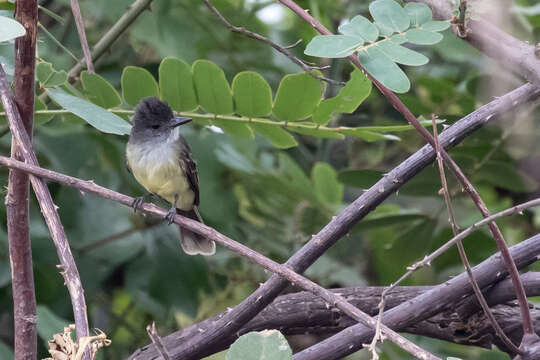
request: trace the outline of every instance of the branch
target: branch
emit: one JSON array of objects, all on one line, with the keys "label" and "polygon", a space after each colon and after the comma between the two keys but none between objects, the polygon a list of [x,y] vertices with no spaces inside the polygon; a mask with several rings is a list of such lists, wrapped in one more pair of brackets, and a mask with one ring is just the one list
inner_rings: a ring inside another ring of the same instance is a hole
[{"label": "branch", "polygon": [[[33,188],[57,251],[60,262],[61,273],[65,280],[71,299],[73,308],[76,327],[76,332],[79,339],[88,336],[88,323],[84,293],[77,268],[72,255],[67,238],[64,231],[54,203],[44,181],[38,177],[31,176],[30,178]],[[12,141],[20,146],[20,152],[26,163],[34,165],[38,164],[36,156],[33,151],[31,141],[28,134],[23,127],[21,117],[13,99],[7,79],[3,69],[0,64],[0,95],[14,141]],[[88,351],[84,354],[84,359],[88,360],[91,357]],[[32,99],[34,95],[32,90]]]},{"label": "branch", "polygon": [[[91,52],[91,57],[94,62],[98,60],[120,36],[137,18],[141,13],[149,7],[152,0],[136,0],[129,8],[111,28],[108,32],[103,35],[100,40],[96,43]],[[68,71],[68,78],[74,78],[84,69],[81,61]]]},{"label": "branch", "polygon": [[[456,302],[460,299],[471,295],[472,291],[468,277],[465,272],[408,301],[385,312],[382,323],[400,332],[404,327],[412,325],[429,318],[442,311],[451,304]],[[373,335],[373,330],[362,325],[357,324],[295,355],[293,360],[312,360],[317,359],[334,360],[345,356],[360,349],[363,343],[369,342]],[[485,287],[504,278],[507,274],[506,266],[501,262],[501,256],[498,252],[473,268],[474,277],[481,288]],[[520,269],[536,261],[540,253],[540,233],[510,248],[510,252],[513,260]]]},{"label": "branch", "polygon": [[[322,336],[332,335],[350,326],[354,325],[354,321],[336,309],[329,309],[324,301],[308,292],[298,292],[277,297],[270,305],[237,332],[224,335],[225,345],[210,350],[216,352],[223,350],[240,336],[249,332],[267,329],[277,329],[286,335],[312,334]],[[451,304],[437,315],[413,325],[403,328],[403,332],[435,338],[470,346],[479,346],[490,349],[495,345],[505,352],[511,353],[510,349],[504,347],[490,327],[489,321],[479,313],[480,309],[474,295]],[[516,298],[510,279],[504,279],[485,292],[485,296],[497,319],[508,332],[514,341],[519,341],[522,336],[520,329],[519,309],[513,304],[496,305],[506,303]],[[333,292],[341,294],[348,301],[370,315],[377,315],[378,301],[386,287],[369,287],[359,287],[332,289]],[[402,286],[394,289],[385,296],[390,309],[434,288],[434,286]],[[520,276],[529,296],[540,296],[540,273],[529,272]],[[224,316],[226,311],[216,316],[182,330],[175,334],[179,342],[194,332],[203,332],[208,324]],[[535,309],[533,313],[536,320],[540,318],[540,309]],[[469,311],[465,314],[460,309],[466,305]],[[536,332],[540,332],[540,323],[536,322]]]},{"label": "branch", "polygon": [[[431,163],[435,157],[434,151],[430,146],[426,145],[388,173],[358,198],[350,204],[317,234],[301,249],[291,257],[287,263],[295,272],[303,272],[331,246],[350,230],[353,226],[409,180]],[[236,332],[276,297],[288,284],[277,276],[273,276],[240,304],[235,307],[223,317],[213,322],[201,332],[194,332],[189,336],[179,343],[175,332],[164,339],[173,358],[197,359],[210,355],[209,349],[219,346],[223,343],[223,339],[227,334]],[[540,90],[535,90],[532,85],[527,84],[490,102],[455,123],[441,134],[439,138],[441,145],[446,148],[451,148],[473,132],[489,121],[519,105],[533,101],[540,97]],[[151,346],[141,348],[132,354],[130,358],[139,360],[150,359],[156,354]]]},{"label": "branch", "polygon": [[[332,307],[337,307],[352,318],[374,328],[376,323],[371,317],[350,304],[340,295],[327,290],[308,279],[298,274],[285,265],[281,265],[249,248],[231,239],[211,228],[197,221],[176,214],[173,221],[181,226],[216,242],[272,272],[310,292],[322,298]],[[32,165],[1,156],[0,157],[0,164],[27,172],[33,175],[55,181],[65,185],[77,188],[86,192],[90,192],[115,201],[126,206],[132,207],[135,199],[100,186],[91,181],[86,181]],[[435,360],[440,359],[419,347],[390,329],[383,326],[382,330],[384,335],[400,347],[417,357]],[[144,203],[137,209],[144,213],[155,215],[163,219],[169,212],[152,204]],[[179,357],[173,356],[174,360]]]},{"label": "branch", "polygon": [[267,44],[288,58],[294,63],[301,67],[304,71],[316,79],[335,85],[344,86],[346,82],[341,82],[318,75],[312,70],[316,67],[310,66],[300,59],[287,51],[288,48],[296,46],[299,42],[292,45],[294,46],[283,47],[279,45],[267,38],[259,34],[246,29],[242,27],[234,26],[213,6],[209,0],[202,0],[204,3],[231,32],[238,33]]},{"label": "branch", "polygon": [[88,72],[92,74],[95,73],[94,64],[93,66],[92,58],[86,37],[84,25],[79,5],[78,0],[70,0],[71,7],[77,28],[81,46],[83,51],[86,64]]},{"label": "branch", "polygon": [[[519,40],[486,21],[467,19],[467,29],[466,38],[461,38],[485,54],[501,64],[509,70],[518,72],[538,88],[540,88],[540,59],[534,54],[534,46]],[[436,19],[446,20],[451,18],[452,6],[450,2],[443,0],[403,0],[406,2],[422,2],[426,4],[431,8]]]},{"label": "branch", "polygon": [[[27,174],[16,171],[10,171],[8,179],[8,191],[5,199],[8,237],[8,243],[12,282],[14,318],[14,360],[35,360],[37,356],[37,319],[31,244],[29,232],[29,191]],[[37,28],[37,0],[18,0],[15,5],[15,19],[23,25],[26,31],[25,35],[15,40],[15,63],[14,86],[16,97],[15,101],[20,113],[22,129],[31,139],[33,124],[35,51]],[[22,160],[20,145],[12,137],[11,148],[11,157]],[[8,83],[7,91],[10,91]]]},{"label": "branch", "polygon": [[[526,297],[522,284],[520,282],[519,274],[515,265],[512,260],[502,234],[495,222],[491,222],[489,227],[498,248],[507,267],[515,286],[515,289],[522,313],[523,326],[524,334],[530,334],[533,330],[532,320],[529,313]],[[435,147],[434,139],[431,135],[419,122],[414,115],[400,100],[397,95],[384,86],[363,68],[356,55],[350,55],[349,57],[356,67],[363,71],[372,81],[382,94],[386,97],[396,110],[400,112],[406,119],[432,147]],[[459,167],[448,154],[444,149],[441,149],[441,155],[448,166],[476,205],[483,217],[487,217],[491,214],[477,191]],[[321,33],[327,35],[332,33],[309,14],[292,0],[275,0],[289,8]]]}]

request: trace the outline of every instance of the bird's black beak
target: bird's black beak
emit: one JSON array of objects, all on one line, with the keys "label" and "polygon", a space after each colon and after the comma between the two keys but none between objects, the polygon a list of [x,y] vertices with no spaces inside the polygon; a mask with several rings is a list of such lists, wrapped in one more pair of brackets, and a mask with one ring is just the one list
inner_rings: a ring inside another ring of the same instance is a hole
[{"label": "bird's black beak", "polygon": [[179,117],[175,116],[172,121],[172,126],[173,128],[190,122],[192,121],[192,118],[184,117]]}]

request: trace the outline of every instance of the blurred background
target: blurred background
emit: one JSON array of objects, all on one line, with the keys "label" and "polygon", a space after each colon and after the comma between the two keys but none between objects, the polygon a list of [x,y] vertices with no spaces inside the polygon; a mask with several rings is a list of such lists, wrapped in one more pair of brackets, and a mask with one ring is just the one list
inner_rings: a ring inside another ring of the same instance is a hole
[{"label": "blurred background", "polygon": [[[104,330],[113,343],[101,352],[101,359],[121,359],[149,342],[145,327],[154,320],[161,336],[204,319],[238,303],[270,276],[260,268],[219,247],[216,255],[208,258],[186,256],[179,248],[177,227],[164,225],[159,219],[145,218],[113,202],[52,183],[51,190],[72,247],[84,285],[91,326]],[[339,140],[296,135],[299,146],[279,151],[261,136],[253,140],[233,137],[211,128],[194,126],[182,128],[198,163],[201,194],[201,214],[209,226],[277,261],[283,262],[333,217],[383,175],[424,144],[415,131],[400,132],[400,141],[366,142],[351,138]],[[306,272],[309,277],[325,287],[387,285],[396,280],[408,267],[451,237],[436,167],[430,166],[353,229]],[[165,56],[174,56],[191,63],[197,59],[210,59],[224,69],[229,82],[239,71],[254,70],[263,75],[275,92],[282,76],[302,70],[266,45],[228,31],[199,0],[156,0],[97,63],[97,72],[119,88],[123,66],[143,66],[156,76],[159,63]],[[540,108],[527,106],[489,124],[450,152],[476,186],[492,213],[540,195]],[[436,114],[448,125],[489,101],[524,83],[523,79],[492,62],[447,30],[443,41],[434,46],[414,48],[431,58],[427,66],[404,68],[412,82],[411,91],[399,96],[416,116]],[[85,179],[134,197],[144,192],[124,167],[125,137],[101,133],[74,116],[58,116],[45,124],[36,124],[34,142],[41,166]],[[269,0],[214,0],[214,4],[231,23],[265,35],[283,46],[303,41],[291,51],[305,60],[331,65],[324,76],[346,82],[353,67],[344,59],[324,60],[303,56],[303,50],[316,32],[287,9]],[[31,229],[39,319],[40,355],[46,357],[46,340],[72,321],[72,309],[67,292],[57,268],[58,259],[34,197],[31,198]],[[9,359],[12,340],[12,301],[4,206],[0,209],[0,297],[0,359]],[[80,1],[90,47],[95,44],[128,8],[130,0]],[[405,124],[404,120],[375,89],[355,113],[334,120],[330,126],[348,126]],[[504,16],[504,30],[525,41],[536,44],[540,39],[540,6],[533,0],[514,1]],[[39,4],[64,18],[62,23],[40,11],[40,23],[78,57],[83,57],[68,0],[44,0]],[[297,2],[334,32],[341,23],[358,14],[368,15],[368,1],[335,1],[311,0]],[[408,285],[432,285],[464,270],[454,248],[406,281]],[[509,246],[523,240],[540,231],[540,210],[533,210],[498,221]],[[501,353],[415,337],[413,341],[437,354],[479,359],[507,358]],[[74,59],[42,33],[38,34],[38,57],[67,72],[74,64]],[[448,178],[460,227],[465,227],[481,219],[478,212],[450,174]],[[495,252],[495,245],[484,229],[466,239],[465,244],[471,263],[478,263]],[[407,356],[385,341],[383,359],[405,359]],[[311,172],[316,163],[327,163],[324,185]],[[12,45],[0,45],[0,58],[9,65]],[[4,130],[0,143],[1,153],[9,154],[10,136]],[[2,192],[7,185],[7,171],[0,169]],[[339,88],[327,86],[326,96],[334,96]],[[360,352],[349,359],[369,358]],[[224,359],[219,353],[212,359]]]}]

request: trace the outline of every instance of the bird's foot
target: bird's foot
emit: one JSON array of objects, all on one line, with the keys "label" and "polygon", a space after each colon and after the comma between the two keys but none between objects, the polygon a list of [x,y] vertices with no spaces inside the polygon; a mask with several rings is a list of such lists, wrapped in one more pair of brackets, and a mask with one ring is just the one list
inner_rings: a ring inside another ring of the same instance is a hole
[{"label": "bird's foot", "polygon": [[174,222],[174,218],[176,214],[176,208],[174,205],[173,208],[172,206],[165,217],[166,222],[167,220],[168,225],[170,225]]},{"label": "bird's foot", "polygon": [[137,197],[135,197],[131,205],[135,213],[137,212],[146,200],[147,200],[152,197],[152,194],[145,194],[145,195]]}]

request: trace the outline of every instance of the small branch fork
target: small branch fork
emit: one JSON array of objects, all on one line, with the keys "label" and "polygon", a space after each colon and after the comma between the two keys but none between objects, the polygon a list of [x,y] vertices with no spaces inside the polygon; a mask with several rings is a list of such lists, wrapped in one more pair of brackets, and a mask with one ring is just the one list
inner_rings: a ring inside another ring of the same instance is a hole
[{"label": "small branch fork", "polygon": [[[492,222],[488,225],[508,270],[515,287],[516,295],[522,313],[523,329],[524,334],[533,334],[533,326],[523,286],[520,281],[519,274],[515,265],[512,260],[503,237],[496,223]],[[362,70],[372,81],[380,91],[389,101],[397,111],[401,113],[407,120],[422,136],[433,148],[436,146],[433,138],[429,132],[423,127],[412,113],[401,101],[396,95],[363,69],[356,55],[348,56],[357,68]],[[485,204],[476,190],[458,166],[443,148],[440,154],[448,166],[462,185],[480,211],[483,217],[488,217],[490,214]],[[275,0],[290,9],[313,26],[316,30],[325,35],[331,35],[332,33],[292,0]]]},{"label": "small branch fork", "polygon": [[[330,306],[338,308],[353,319],[374,328],[376,323],[371,317],[350,304],[340,294],[335,294],[291,270],[288,266],[279,264],[247,247],[221,234],[214,229],[196,221],[176,215],[173,222],[216,242],[274,273],[312,293],[324,299]],[[30,173],[33,179],[45,178],[51,180],[108,198],[124,205],[131,207],[135,199],[98,185],[91,181],[87,181],[41,168],[36,165],[24,163],[8,158],[0,156],[0,164]],[[440,359],[383,325],[381,328],[384,335],[398,346],[415,356],[424,359]],[[168,212],[152,204],[145,203],[138,208],[142,212],[164,218]]]},{"label": "small branch fork", "polygon": [[236,33],[241,34],[248,37],[267,44],[288,58],[294,63],[301,67],[304,71],[316,79],[327,82],[327,83],[340,86],[344,86],[346,82],[341,82],[318,75],[312,70],[321,70],[329,67],[318,67],[308,64],[286,50],[296,46],[302,41],[300,40],[291,45],[283,47],[279,45],[267,38],[259,34],[246,29],[245,28],[232,25],[217,9],[209,0],[202,0],[203,2],[230,31]]},{"label": "small branch fork", "polygon": [[[60,268],[70,295],[74,313],[77,337],[80,339],[89,335],[86,303],[84,297],[84,292],[76,265],[71,252],[70,247],[58,214],[56,205],[53,202],[50,194],[44,181],[38,177],[30,176],[30,180],[39,203],[45,220],[56,248],[61,263],[58,267]],[[31,141],[28,134],[23,127],[20,115],[14,100],[4,70],[0,64],[0,96],[3,107],[6,111],[6,115],[14,141],[19,146],[20,152],[26,163],[38,166],[37,158],[33,151]],[[83,358],[86,360],[90,360],[90,353],[86,351]]]}]

